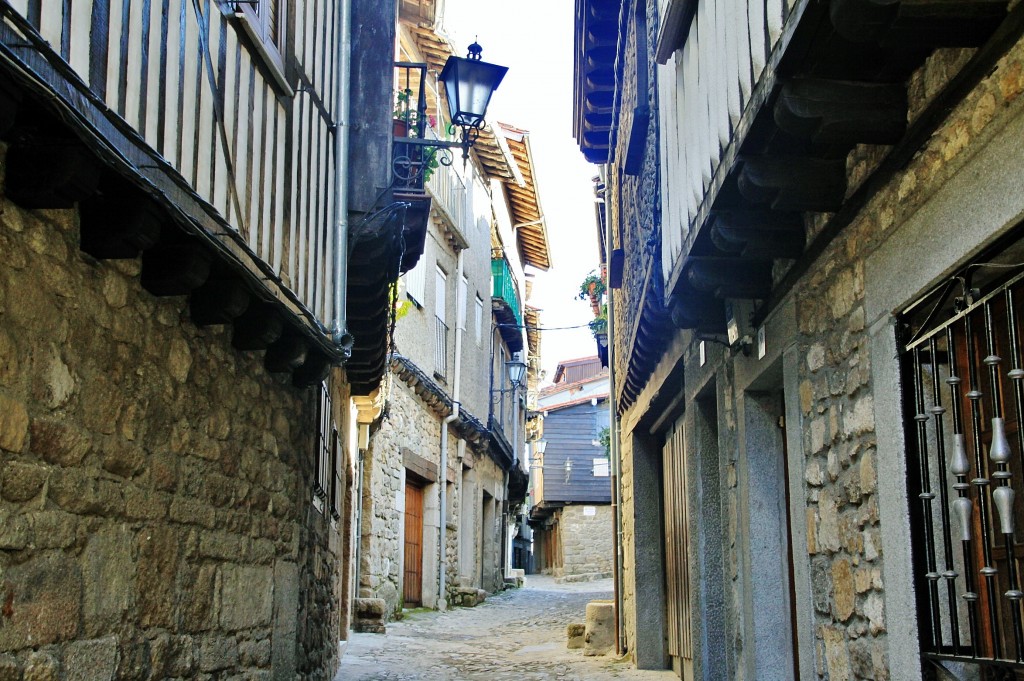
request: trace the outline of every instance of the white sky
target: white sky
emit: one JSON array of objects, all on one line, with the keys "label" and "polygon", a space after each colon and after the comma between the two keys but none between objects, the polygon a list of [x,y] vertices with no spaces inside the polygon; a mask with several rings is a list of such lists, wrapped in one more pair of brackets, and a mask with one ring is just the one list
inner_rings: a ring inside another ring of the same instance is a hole
[{"label": "white sky", "polygon": [[[462,57],[467,46],[475,39],[483,46],[482,60],[510,67],[508,73],[492,98],[487,117],[529,131],[541,204],[547,222],[553,267],[548,273],[537,272],[530,304],[541,309],[541,328],[584,325],[594,318],[589,303],[576,298],[581,282],[598,264],[592,178],[599,168],[585,161],[572,135],[573,20],[574,4],[571,0],[520,0],[513,3],[494,0],[445,0],[445,27]],[[568,330],[542,331],[542,363],[549,383],[560,360],[596,355],[595,340],[588,328]]]}]

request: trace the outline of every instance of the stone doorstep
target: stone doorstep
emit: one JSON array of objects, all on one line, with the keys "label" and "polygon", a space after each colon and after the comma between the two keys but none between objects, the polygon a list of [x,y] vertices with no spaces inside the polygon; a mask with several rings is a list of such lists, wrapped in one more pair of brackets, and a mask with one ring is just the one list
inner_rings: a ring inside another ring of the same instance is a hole
[{"label": "stone doorstep", "polygon": [[361,633],[386,633],[385,621],[386,601],[380,598],[358,598],[354,600],[353,607],[355,614],[352,624],[352,630]]},{"label": "stone doorstep", "polygon": [[459,587],[456,593],[456,604],[466,607],[474,607],[485,601],[487,594],[486,590],[469,587]]},{"label": "stone doorstep", "polygon": [[586,573],[560,576],[555,578],[555,583],[564,583],[587,582],[596,581],[604,579],[608,579],[613,576],[611,572],[595,572],[591,573]]}]

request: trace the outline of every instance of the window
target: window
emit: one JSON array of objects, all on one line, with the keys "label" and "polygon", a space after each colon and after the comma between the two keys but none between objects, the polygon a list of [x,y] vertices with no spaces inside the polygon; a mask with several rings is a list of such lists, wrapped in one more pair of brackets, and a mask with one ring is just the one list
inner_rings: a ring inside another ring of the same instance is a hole
[{"label": "window", "polygon": [[464,330],[466,326],[468,314],[467,315],[468,301],[468,281],[467,277],[463,276],[460,282],[457,294],[457,328]]},{"label": "window", "polygon": [[414,268],[405,274],[406,295],[419,307],[423,307],[425,300],[425,282],[426,260],[425,253],[419,260]]},{"label": "window", "polygon": [[318,404],[318,426],[315,446],[316,460],[313,494],[313,502],[319,511],[324,512],[324,505],[328,505],[328,511],[335,520],[340,519],[340,493],[338,475],[338,462],[340,439],[333,415],[329,382],[321,384],[320,398]]},{"label": "window", "polygon": [[435,285],[435,312],[436,316],[434,358],[434,376],[443,381],[447,379],[447,359],[448,355],[447,348],[448,328],[446,322],[446,315],[447,297],[446,293],[447,281],[447,275],[441,268],[437,266]]},{"label": "window", "polygon": [[435,291],[435,313],[438,319],[442,322],[446,322],[446,313],[447,297],[446,293],[447,283],[447,274],[439,267],[436,268]]},{"label": "window", "polygon": [[475,338],[478,345],[482,344],[483,314],[483,300],[478,294],[475,298]]},{"label": "window", "polygon": [[593,475],[596,477],[610,477],[610,459],[603,457],[593,459]]},{"label": "window", "polygon": [[290,96],[294,93],[287,80],[284,60],[282,56],[286,47],[287,0],[247,0],[243,2],[239,0],[230,3],[236,17],[240,22],[242,28],[252,41],[253,45],[278,86]]},{"label": "window", "polygon": [[1021,658],[1024,647],[1020,563],[1024,556],[1021,529],[1024,524],[1024,471],[1021,464],[1022,435],[1018,418],[1024,408],[1024,391],[1020,391],[1021,364],[1021,298],[1024,294],[1024,274],[1008,275],[1004,269],[978,269],[960,272],[900,317],[902,370],[907,458],[907,487],[910,509],[915,583],[917,588],[922,654],[926,661],[953,657],[974,669],[987,667],[994,675]]}]

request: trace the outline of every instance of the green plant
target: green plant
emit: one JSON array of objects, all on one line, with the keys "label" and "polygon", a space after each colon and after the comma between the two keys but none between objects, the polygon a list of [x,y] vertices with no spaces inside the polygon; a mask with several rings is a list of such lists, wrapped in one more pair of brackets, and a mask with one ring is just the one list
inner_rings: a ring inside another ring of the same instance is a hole
[{"label": "green plant", "polygon": [[415,124],[417,117],[417,111],[413,108],[411,99],[413,91],[409,88],[404,89],[400,89],[396,91],[395,102],[393,113],[394,120],[404,121],[411,126]]},{"label": "green plant", "polygon": [[440,164],[437,158],[438,147],[428,146],[423,150],[424,163],[422,172],[423,174],[423,181],[425,182],[429,181],[436,169],[440,167]]},{"label": "green plant", "polygon": [[593,299],[599,299],[606,291],[606,285],[596,270],[592,270],[582,282],[578,296],[579,300],[584,300],[589,297]]},{"label": "green plant", "polygon": [[598,438],[601,445],[604,449],[606,457],[610,457],[611,436],[609,427],[605,427],[599,432],[599,436]]},{"label": "green plant", "polygon": [[608,309],[607,304],[602,304],[598,315],[588,323],[590,329],[594,334],[607,333],[608,317]]}]

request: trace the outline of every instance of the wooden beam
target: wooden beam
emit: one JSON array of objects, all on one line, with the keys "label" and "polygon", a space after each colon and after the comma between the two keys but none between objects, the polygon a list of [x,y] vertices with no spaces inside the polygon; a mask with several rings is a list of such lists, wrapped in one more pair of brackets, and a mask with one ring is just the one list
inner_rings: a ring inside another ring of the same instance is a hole
[{"label": "wooden beam", "polygon": [[190,313],[192,322],[199,326],[206,326],[231,323],[234,319],[244,313],[250,304],[251,298],[249,291],[239,278],[218,277],[212,278],[190,294]]},{"label": "wooden beam", "polygon": [[891,84],[868,83],[810,78],[795,78],[782,85],[774,107],[774,119],[779,128],[796,137],[809,140],[818,145],[843,146],[851,147],[858,143],[877,144],[895,144],[905,134],[907,123],[907,100],[905,88],[901,83]]},{"label": "wooden beam", "polygon": [[232,343],[235,348],[246,351],[266,349],[281,336],[284,330],[284,324],[280,315],[270,303],[261,302],[250,304],[246,311],[234,320]]},{"label": "wooden beam", "polygon": [[11,146],[6,157],[6,196],[25,209],[64,209],[73,207],[76,203],[92,195],[97,190],[100,174],[98,165],[92,154],[75,140],[37,140],[30,144]]},{"label": "wooden beam", "polygon": [[268,347],[264,357],[264,365],[270,373],[285,373],[290,372],[303,365],[307,359],[310,348],[309,343],[299,335],[286,332],[276,341]]},{"label": "wooden beam", "polygon": [[805,243],[803,220],[799,213],[768,211],[724,210],[712,212],[710,221],[710,237],[713,244],[725,253],[752,259],[796,258],[801,254]]},{"label": "wooden beam", "polygon": [[687,272],[687,281],[698,292],[710,293],[719,298],[760,299],[766,298],[771,293],[771,263],[764,261],[753,261],[735,258],[692,257],[688,259]]},{"label": "wooden beam", "polygon": [[776,156],[740,157],[737,184],[742,197],[756,205],[768,205],[777,210],[800,211],[835,211],[842,205],[846,187],[845,159],[822,159],[810,157]]},{"label": "wooden beam", "polygon": [[96,196],[80,203],[80,246],[83,251],[99,259],[132,259],[138,257],[141,251],[155,247],[159,241],[167,216],[154,202],[124,183],[119,182],[102,196]]},{"label": "wooden beam", "polygon": [[169,296],[186,295],[203,284],[209,276],[212,256],[208,249],[195,242],[187,241],[182,243],[160,245],[143,253],[141,280],[142,286],[155,296]]}]

